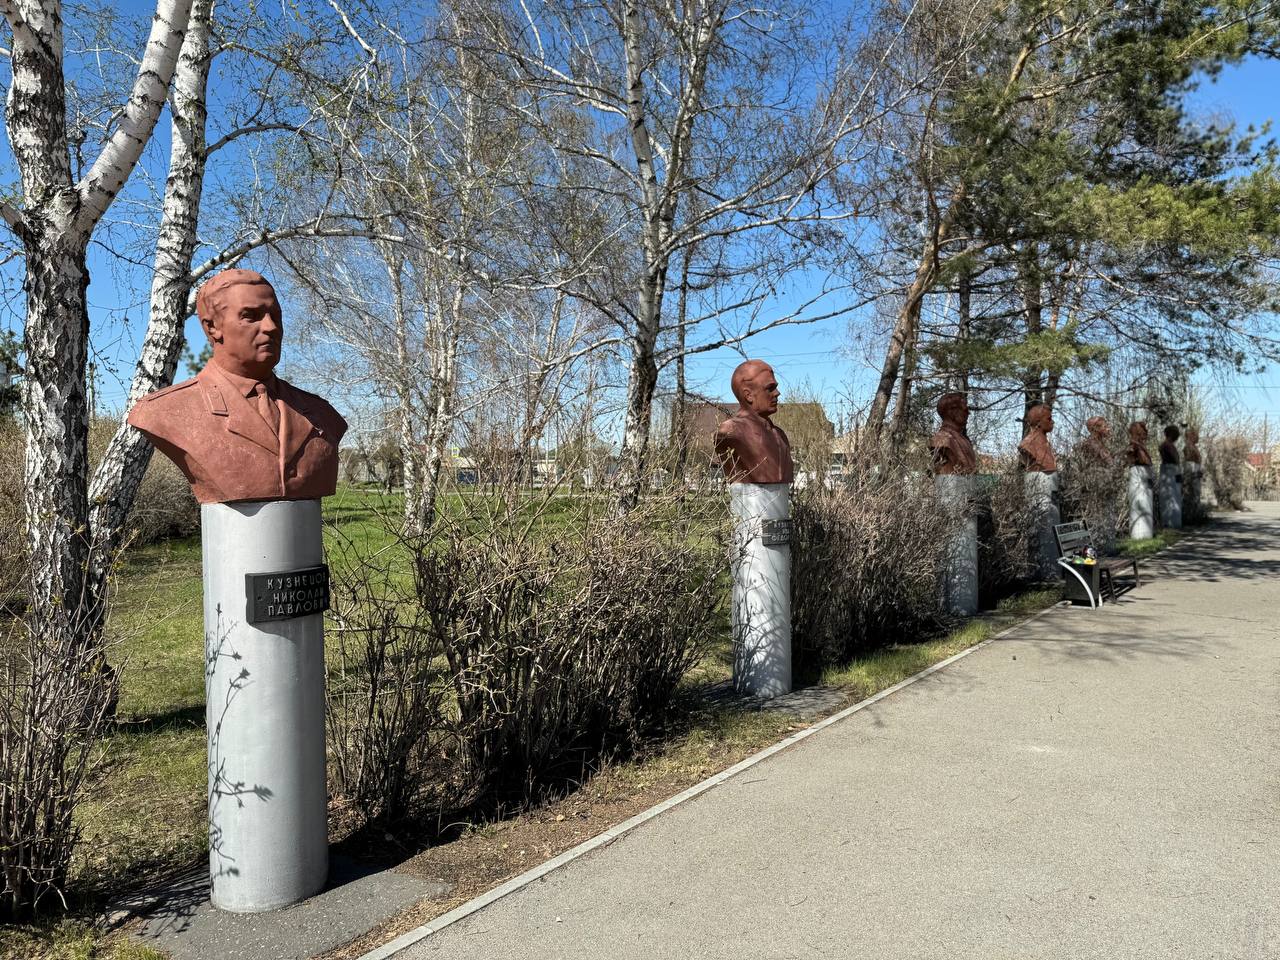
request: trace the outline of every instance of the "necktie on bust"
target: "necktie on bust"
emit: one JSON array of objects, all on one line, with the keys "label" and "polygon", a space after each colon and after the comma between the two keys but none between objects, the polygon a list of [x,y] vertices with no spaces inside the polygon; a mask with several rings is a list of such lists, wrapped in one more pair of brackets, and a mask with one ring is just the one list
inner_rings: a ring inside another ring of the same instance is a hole
[{"label": "necktie on bust", "polygon": [[258,411],[275,435],[279,437],[280,416],[278,408],[274,400],[270,397],[265,383],[259,382],[255,384],[254,390],[258,398]]}]

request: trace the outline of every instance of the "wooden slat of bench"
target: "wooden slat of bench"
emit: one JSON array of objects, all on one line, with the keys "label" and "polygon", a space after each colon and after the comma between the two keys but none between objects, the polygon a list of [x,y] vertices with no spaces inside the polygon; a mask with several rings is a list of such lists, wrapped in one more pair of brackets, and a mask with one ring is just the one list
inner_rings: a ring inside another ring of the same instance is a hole
[{"label": "wooden slat of bench", "polygon": [[1126,568],[1136,565],[1138,561],[1134,558],[1116,557],[1098,559],[1098,561],[1107,570]]}]

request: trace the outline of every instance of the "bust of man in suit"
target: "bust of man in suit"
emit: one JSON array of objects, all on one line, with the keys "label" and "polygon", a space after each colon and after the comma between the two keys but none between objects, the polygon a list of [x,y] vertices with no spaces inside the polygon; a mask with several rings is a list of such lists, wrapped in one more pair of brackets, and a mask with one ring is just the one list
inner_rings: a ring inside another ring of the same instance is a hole
[{"label": "bust of man in suit", "polygon": [[214,352],[211,360],[194,378],[144,396],[131,410],[127,419],[183,471],[199,503],[314,499],[334,493],[338,469],[338,444],[348,425],[324,399],[299,389],[276,377],[273,371],[280,359],[283,333],[282,312],[273,288],[259,273],[242,269],[227,269],[204,283],[197,297],[197,314]]},{"label": "bust of man in suit", "polygon": [[1054,426],[1050,407],[1043,404],[1035,404],[1026,413],[1026,433],[1018,448],[1019,457],[1022,468],[1025,472],[1035,472],[1052,473],[1056,471],[1056,458],[1048,437]]},{"label": "bust of man in suit", "polygon": [[1177,441],[1180,436],[1180,431],[1176,426],[1170,425],[1164,429],[1165,440],[1160,444],[1159,449],[1162,464],[1178,465],[1180,461],[1180,455],[1177,445]]},{"label": "bust of man in suit", "polygon": [[937,411],[941,418],[941,427],[931,436],[930,447],[935,473],[939,475],[970,475],[976,473],[977,465],[975,453],[971,442],[967,435],[967,425],[969,411],[966,394],[959,392],[945,393],[937,402]]},{"label": "bust of man in suit", "polygon": [[771,367],[761,360],[748,360],[738,366],[732,375],[731,386],[740,408],[720,425],[715,436],[715,450],[729,482],[761,484],[791,483],[795,477],[788,436],[769,419],[777,412],[779,395],[778,383]]},{"label": "bust of man in suit", "polygon": [[1127,452],[1127,461],[1130,466],[1151,466],[1152,462],[1147,446],[1149,436],[1148,429],[1144,420],[1131,423],[1128,430],[1130,442]]},{"label": "bust of man in suit", "polygon": [[1089,434],[1083,445],[1084,452],[1096,463],[1108,465],[1112,464],[1114,459],[1108,445],[1109,439],[1111,435],[1110,424],[1103,416],[1090,417],[1086,422],[1086,428]]},{"label": "bust of man in suit", "polygon": [[1188,428],[1185,434],[1184,440],[1183,457],[1184,461],[1189,464],[1198,464],[1202,463],[1202,459],[1198,446],[1199,434],[1197,429],[1193,428]]}]

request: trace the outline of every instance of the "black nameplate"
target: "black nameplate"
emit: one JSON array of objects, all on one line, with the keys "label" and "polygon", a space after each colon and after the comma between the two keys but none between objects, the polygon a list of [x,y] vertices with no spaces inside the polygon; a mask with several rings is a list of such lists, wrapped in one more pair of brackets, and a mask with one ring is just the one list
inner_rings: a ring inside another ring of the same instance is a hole
[{"label": "black nameplate", "polygon": [[773,546],[788,545],[791,540],[792,521],[788,519],[763,519],[761,523],[761,541],[763,546]]},{"label": "black nameplate", "polygon": [[320,613],[328,609],[330,604],[329,571],[327,565],[323,565],[290,571],[246,575],[248,623],[257,623],[290,619]]}]

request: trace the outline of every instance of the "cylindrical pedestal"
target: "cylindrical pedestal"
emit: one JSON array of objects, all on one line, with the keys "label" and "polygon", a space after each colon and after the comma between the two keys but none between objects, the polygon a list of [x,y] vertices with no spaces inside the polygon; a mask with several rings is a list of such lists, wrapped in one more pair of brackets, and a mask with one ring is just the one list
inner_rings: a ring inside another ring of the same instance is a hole
[{"label": "cylindrical pedestal", "polygon": [[206,663],[210,860],[213,905],[234,912],[256,912],[285,907],[320,891],[328,873],[323,613],[250,624],[246,574],[288,573],[323,563],[320,500],[300,501],[259,501],[201,506]]},{"label": "cylindrical pedestal", "polygon": [[956,526],[946,548],[942,584],[944,609],[952,614],[971,615],[977,612],[979,584],[977,520],[970,509],[975,478],[965,475],[939,475],[935,479],[937,497],[941,507],[952,515]]},{"label": "cylindrical pedestal", "polygon": [[1200,520],[1204,513],[1203,490],[1203,464],[1194,462],[1190,462],[1183,465],[1186,482],[1184,509],[1184,519]]},{"label": "cylindrical pedestal", "polygon": [[730,510],[737,524],[733,565],[732,620],[734,643],[734,686],[737,691],[766,699],[791,691],[791,625],[789,516],[790,484],[763,484],[735,483],[730,485]]},{"label": "cylindrical pedestal", "polygon": [[1151,467],[1143,465],[1134,465],[1128,469],[1128,497],[1130,524],[1130,537],[1136,541],[1154,538],[1154,500]]},{"label": "cylindrical pedestal", "polygon": [[1183,497],[1180,464],[1161,464],[1159,479],[1159,497],[1161,526],[1179,530],[1182,526]]},{"label": "cylindrical pedestal", "polygon": [[1034,526],[1034,535],[1032,539],[1033,563],[1036,576],[1042,580],[1055,579],[1058,570],[1057,563],[1058,557],[1054,527],[1061,522],[1060,513],[1056,498],[1058,479],[1056,473],[1028,472],[1024,475],[1025,493]]}]

